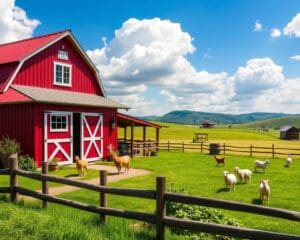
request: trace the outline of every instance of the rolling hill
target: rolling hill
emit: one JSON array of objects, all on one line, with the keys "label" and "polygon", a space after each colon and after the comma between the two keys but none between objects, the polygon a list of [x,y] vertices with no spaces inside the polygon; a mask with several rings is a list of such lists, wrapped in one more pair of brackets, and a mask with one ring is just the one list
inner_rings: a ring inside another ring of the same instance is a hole
[{"label": "rolling hill", "polygon": [[156,116],[151,116],[143,117],[143,119],[152,121],[156,121],[173,123],[193,125],[198,125],[205,121],[209,121],[218,124],[239,124],[252,122],[289,116],[300,116],[300,114],[294,114],[274,113],[256,112],[252,113],[240,114],[236,115],[232,114],[212,113],[191,111],[186,110],[182,111],[173,111],[164,115],[160,117]]},{"label": "rolling hill", "polygon": [[294,126],[298,128],[300,128],[300,116],[289,116],[285,117],[282,117],[270,119],[259,121],[249,123],[241,124],[240,123],[239,127],[252,128],[270,128],[279,129],[283,126]]}]

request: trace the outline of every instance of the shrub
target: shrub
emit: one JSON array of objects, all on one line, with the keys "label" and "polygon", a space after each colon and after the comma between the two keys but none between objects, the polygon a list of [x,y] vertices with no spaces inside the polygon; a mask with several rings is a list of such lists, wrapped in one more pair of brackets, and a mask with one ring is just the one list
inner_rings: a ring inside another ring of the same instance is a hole
[{"label": "shrub", "polygon": [[32,158],[28,155],[22,155],[20,156],[19,157],[18,162],[18,166],[19,168],[24,170],[31,171],[35,172],[36,170],[35,162],[33,158]]},{"label": "shrub", "polygon": [[[241,223],[236,219],[229,217],[225,215],[219,210],[217,210],[205,207],[172,202],[167,202],[166,207],[167,215],[172,216],[177,218],[188,219],[197,221],[204,222],[229,225],[234,226],[241,226]],[[206,239],[227,240],[236,239],[221,235],[216,235],[194,231],[181,229],[177,228],[171,228],[171,231],[176,234],[181,235],[189,239]],[[183,186],[179,187],[172,184],[168,191],[178,193],[182,193],[187,194]]]},{"label": "shrub", "polygon": [[7,136],[2,136],[2,139],[0,141],[0,154],[5,154],[20,153],[20,143],[16,142],[16,140],[15,139],[11,139]]}]

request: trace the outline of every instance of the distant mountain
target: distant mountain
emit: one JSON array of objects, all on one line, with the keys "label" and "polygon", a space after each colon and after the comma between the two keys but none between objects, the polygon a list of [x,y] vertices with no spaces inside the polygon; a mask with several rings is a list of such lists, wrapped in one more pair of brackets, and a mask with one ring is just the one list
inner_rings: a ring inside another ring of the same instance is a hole
[{"label": "distant mountain", "polygon": [[144,120],[153,121],[169,122],[174,123],[193,125],[198,125],[205,121],[212,122],[216,124],[238,124],[259,121],[269,119],[291,116],[300,116],[300,114],[292,114],[276,113],[256,112],[252,113],[240,114],[236,115],[232,114],[212,113],[183,110],[184,111],[173,111],[164,115],[160,117],[156,116],[151,116],[143,117]]},{"label": "distant mountain", "polygon": [[238,126],[244,127],[251,128],[270,128],[279,129],[283,126],[295,126],[296,128],[300,128],[300,116],[288,116],[286,117],[282,117],[270,119],[259,121],[248,123],[242,124]]}]

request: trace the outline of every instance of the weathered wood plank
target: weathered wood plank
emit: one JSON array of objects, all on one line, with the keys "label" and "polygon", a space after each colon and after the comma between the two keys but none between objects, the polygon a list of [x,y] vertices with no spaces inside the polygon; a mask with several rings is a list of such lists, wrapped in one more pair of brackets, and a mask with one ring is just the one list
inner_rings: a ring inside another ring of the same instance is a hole
[{"label": "weathered wood plank", "polygon": [[269,216],[286,219],[300,222],[300,213],[298,212],[280,209],[267,207],[248,204],[236,202],[221,200],[192,196],[167,192],[165,195],[165,200],[170,201],[182,203],[191,204],[210,207],[223,209],[240,211],[250,213],[254,213],[262,215]]},{"label": "weathered wood plank", "polygon": [[10,193],[10,187],[0,187],[0,193]]},{"label": "weathered wood plank", "polygon": [[227,236],[236,237],[244,239],[257,240],[257,239],[272,240],[300,240],[300,236],[285,234],[270,232],[260,230],[250,229],[219,224],[209,223],[205,223],[197,221],[182,219],[175,218],[171,217],[165,217],[164,221],[166,226],[175,227],[204,232],[223,235]]},{"label": "weathered wood plank", "polygon": [[10,171],[10,169],[0,169],[0,175],[9,175]]},{"label": "weathered wood plank", "polygon": [[16,169],[17,174],[21,176],[38,180],[42,181],[43,180],[69,185],[94,191],[118,195],[136,197],[150,199],[155,199],[156,197],[156,192],[153,190],[134,189],[128,188],[116,188],[104,186],[100,186],[88,183],[78,181],[64,178],[55,176],[51,176],[42,174],[34,173],[18,169],[17,171]]},{"label": "weathered wood plank", "polygon": [[74,201],[60,198],[49,195],[47,195],[40,193],[21,187],[16,187],[17,192],[21,194],[42,200],[44,200],[55,203],[87,211],[95,213],[102,214],[119,217],[124,218],[132,219],[146,222],[154,224],[155,222],[155,215],[153,214],[143,213],[111,208],[106,208],[98,207],[81,203]]}]

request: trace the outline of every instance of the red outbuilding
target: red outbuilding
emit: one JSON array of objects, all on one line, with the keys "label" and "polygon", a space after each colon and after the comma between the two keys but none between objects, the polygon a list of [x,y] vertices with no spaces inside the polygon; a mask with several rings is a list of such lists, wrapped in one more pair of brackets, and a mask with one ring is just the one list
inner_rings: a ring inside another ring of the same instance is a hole
[{"label": "red outbuilding", "polygon": [[42,161],[47,161],[56,157],[60,158],[62,164],[72,163],[75,154],[91,162],[108,156],[108,145],[112,144],[113,148],[117,149],[117,109],[128,109],[128,107],[107,98],[97,69],[69,30],[46,35],[0,45],[0,136],[7,135],[21,143],[22,153],[27,153],[35,159],[37,166],[41,166]]}]

